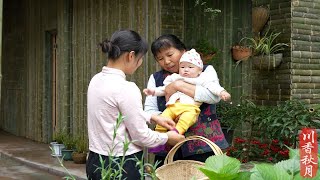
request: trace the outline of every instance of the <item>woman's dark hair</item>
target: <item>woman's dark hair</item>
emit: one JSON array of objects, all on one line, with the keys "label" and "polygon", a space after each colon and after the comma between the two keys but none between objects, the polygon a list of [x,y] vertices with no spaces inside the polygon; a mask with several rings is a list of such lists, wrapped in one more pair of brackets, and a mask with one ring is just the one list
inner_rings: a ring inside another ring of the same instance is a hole
[{"label": "woman's dark hair", "polygon": [[109,59],[111,59],[115,60],[125,52],[127,52],[134,51],[136,55],[141,55],[141,56],[145,55],[148,49],[148,45],[146,41],[136,32],[132,30],[119,30],[115,32],[112,35],[110,40],[107,39],[103,41],[103,42],[99,44],[101,47],[102,51],[108,55]]},{"label": "woman's dark hair", "polygon": [[176,36],[172,34],[166,34],[159,37],[154,41],[153,42],[151,46],[151,50],[153,55],[155,56],[159,53],[161,49],[166,49],[172,47],[173,47],[179,50],[186,50],[186,47],[184,43]]}]

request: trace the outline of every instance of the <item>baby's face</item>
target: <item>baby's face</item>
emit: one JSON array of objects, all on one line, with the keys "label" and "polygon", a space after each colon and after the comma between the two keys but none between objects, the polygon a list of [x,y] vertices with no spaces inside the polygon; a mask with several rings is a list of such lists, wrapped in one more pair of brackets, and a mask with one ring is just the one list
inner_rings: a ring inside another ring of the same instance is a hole
[{"label": "baby's face", "polygon": [[187,62],[181,62],[179,66],[179,74],[183,77],[194,78],[199,76],[202,71],[203,70],[199,67],[191,63]]}]

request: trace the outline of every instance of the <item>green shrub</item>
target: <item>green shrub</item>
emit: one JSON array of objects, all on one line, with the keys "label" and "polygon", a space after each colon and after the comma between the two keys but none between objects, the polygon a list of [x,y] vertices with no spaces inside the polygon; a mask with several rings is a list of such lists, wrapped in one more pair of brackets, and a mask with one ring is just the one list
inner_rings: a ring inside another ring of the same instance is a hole
[{"label": "green shrub", "polygon": [[55,141],[59,144],[63,144],[64,139],[68,136],[67,135],[64,131],[59,131],[55,133],[54,136],[54,141]]},{"label": "green shrub", "polygon": [[75,142],[72,136],[70,135],[66,136],[63,138],[63,144],[65,145],[65,149],[69,150],[73,150],[75,147]]},{"label": "green shrub", "polygon": [[88,143],[86,139],[82,138],[77,138],[75,141],[75,152],[82,153],[86,153],[88,150]]},{"label": "green shrub", "polygon": [[243,162],[255,160],[270,162],[277,162],[288,158],[288,150],[286,146],[294,147],[298,131],[305,127],[320,129],[320,110],[319,106],[311,106],[300,100],[291,100],[285,101],[276,106],[258,106],[248,99],[242,99],[240,103],[238,104],[219,103],[217,110],[222,125],[226,125],[232,128],[245,122],[250,125],[252,130],[249,136],[236,137],[232,146],[228,150],[228,155],[238,158]]}]

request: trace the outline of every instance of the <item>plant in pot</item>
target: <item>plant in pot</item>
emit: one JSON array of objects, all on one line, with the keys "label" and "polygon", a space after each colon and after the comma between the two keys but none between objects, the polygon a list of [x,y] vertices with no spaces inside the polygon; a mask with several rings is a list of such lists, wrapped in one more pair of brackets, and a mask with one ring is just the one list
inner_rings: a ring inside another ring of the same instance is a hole
[{"label": "plant in pot", "polygon": [[243,31],[239,31],[238,34],[238,38],[242,40],[239,41],[231,47],[231,49],[232,59],[236,60],[236,64],[238,65],[243,61],[245,61],[249,59],[249,58],[252,54],[252,48],[248,45],[246,41],[241,39],[241,38],[245,36],[244,34],[247,34],[248,31],[244,27]]},{"label": "plant in pot", "polygon": [[276,41],[275,41],[281,33],[282,32],[271,32],[267,31],[263,36],[260,36],[256,38],[252,37],[245,37],[240,40],[242,41],[246,41],[248,42],[250,47],[252,48],[253,52],[252,61],[253,59],[253,65],[259,69],[263,70],[267,70],[274,69],[278,66],[279,66],[282,60],[282,56],[284,56],[280,52],[284,50],[284,48],[288,46],[288,44],[282,43],[276,43]]},{"label": "plant in pot", "polygon": [[72,158],[74,162],[74,163],[79,164],[84,164],[86,161],[87,154],[88,148],[88,144],[86,139],[82,138],[77,138],[75,141],[75,149],[73,153],[72,154]]},{"label": "plant in pot", "polygon": [[62,155],[61,150],[65,147],[63,143],[63,139],[65,138],[65,133],[63,132],[56,132],[54,135],[54,139],[50,144],[50,148],[52,151],[52,152],[51,156],[56,157],[61,157]]},{"label": "plant in pot", "polygon": [[231,52],[232,50],[232,56],[234,60],[240,61],[244,61],[249,59],[249,58],[252,54],[252,49],[249,47],[241,44],[237,44],[233,46],[232,47]]},{"label": "plant in pot", "polygon": [[68,161],[72,160],[72,152],[74,151],[74,147],[75,145],[73,137],[71,135],[67,135],[63,140],[63,145],[64,143],[65,148],[61,150],[62,154],[63,160],[67,160]]},{"label": "plant in pot", "polygon": [[209,41],[205,39],[202,39],[197,41],[195,46],[194,47],[199,54],[200,54],[201,58],[202,59],[204,64],[212,64],[212,63],[216,56],[219,50],[212,45],[211,45]]}]

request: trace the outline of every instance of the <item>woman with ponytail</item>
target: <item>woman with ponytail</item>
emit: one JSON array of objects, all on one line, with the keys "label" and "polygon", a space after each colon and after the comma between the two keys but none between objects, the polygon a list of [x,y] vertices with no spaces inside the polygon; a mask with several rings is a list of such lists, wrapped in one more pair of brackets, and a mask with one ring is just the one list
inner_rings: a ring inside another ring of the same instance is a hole
[{"label": "woman with ponytail", "polygon": [[[114,33],[108,41],[108,39],[100,43],[102,52],[106,54],[108,58],[107,64],[103,67],[101,71],[92,78],[89,85],[87,95],[87,114],[89,145],[89,154],[86,166],[87,177],[91,180],[102,180],[100,167],[106,167],[110,165],[115,169],[122,171],[121,176],[115,179],[122,179],[135,180],[140,179],[139,169],[136,165],[135,158],[142,159],[142,155],[143,147],[153,147],[166,144],[174,145],[185,137],[173,132],[161,133],[153,131],[149,129],[147,123],[153,122],[172,130],[176,124],[172,120],[156,115],[150,115],[143,111],[141,92],[135,83],[126,80],[126,74],[133,74],[142,63],[144,54],[146,54],[148,45],[135,31],[129,30],[119,30]],[[118,157],[120,160],[123,155],[125,159],[124,167],[118,167],[114,161],[110,162],[111,157]],[[117,118],[120,113],[124,118],[123,123],[117,124]],[[131,143],[124,152],[124,143],[128,139]],[[117,126],[117,132],[114,138],[114,130]],[[104,160],[104,165],[101,164],[100,157]]]}]

